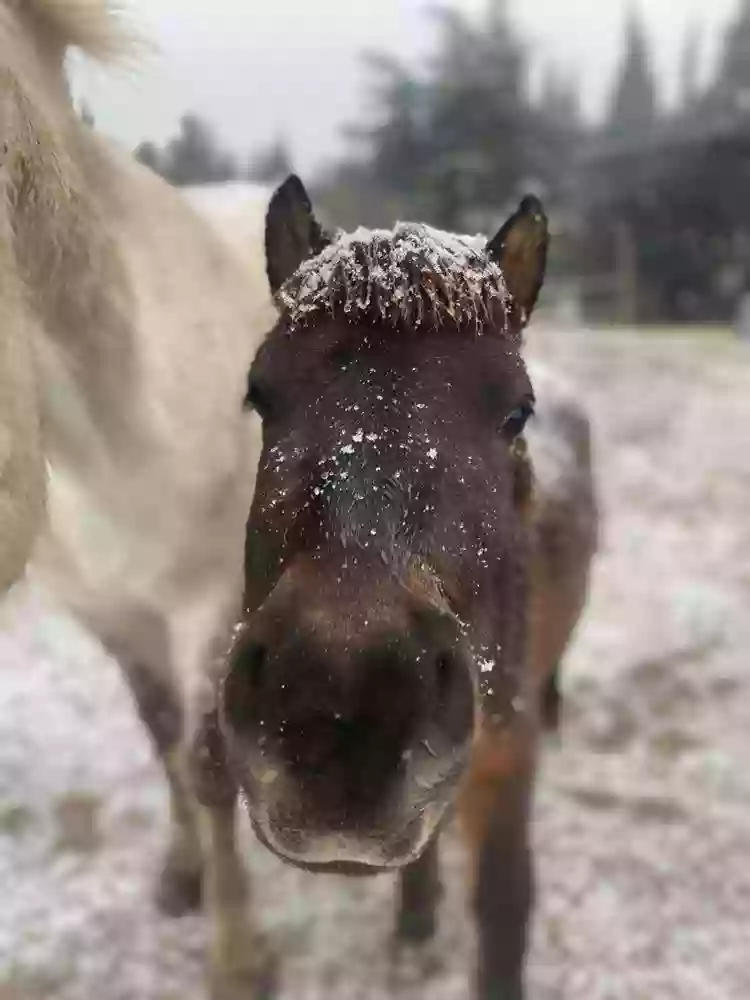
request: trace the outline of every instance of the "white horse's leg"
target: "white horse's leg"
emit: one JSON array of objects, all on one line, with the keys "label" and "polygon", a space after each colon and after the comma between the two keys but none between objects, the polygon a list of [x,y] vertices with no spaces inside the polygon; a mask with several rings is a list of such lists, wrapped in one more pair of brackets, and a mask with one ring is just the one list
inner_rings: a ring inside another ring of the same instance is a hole
[{"label": "white horse's leg", "polygon": [[257,920],[253,904],[251,881],[238,852],[236,824],[237,787],[227,767],[216,715],[216,681],[211,665],[221,662],[221,650],[226,638],[217,647],[217,622],[233,620],[231,614],[216,609],[234,605],[228,600],[213,607],[202,602],[192,607],[185,601],[180,621],[174,623],[172,635],[173,652],[182,665],[183,697],[187,713],[186,734],[190,742],[191,786],[200,814],[200,828],[204,862],[204,905],[212,926],[213,941],[209,974],[211,1000],[269,1000],[274,996],[278,969],[275,955]]},{"label": "white horse's leg", "polygon": [[276,957],[254,918],[249,879],[237,853],[235,821],[235,799],[230,803],[203,808],[202,825],[205,835],[206,859],[206,875],[205,888],[207,909],[212,920],[213,944],[209,976],[211,1000],[270,1000],[276,993],[278,971]]},{"label": "white horse's leg", "polygon": [[171,825],[170,838],[156,890],[156,902],[162,911],[173,916],[179,916],[200,906],[203,862],[198,815],[185,739],[186,730],[183,693],[178,687],[168,622],[161,614],[148,608],[120,602],[114,611],[109,600],[100,607],[88,607],[81,616],[100,638],[119,664],[132,695],[139,715],[150,736],[155,751],[164,768],[170,795]]},{"label": "white horse's leg", "polygon": [[179,696],[173,684],[158,671],[138,665],[123,667],[141,718],[150,734],[156,751],[164,767],[170,795],[171,825],[170,840],[156,890],[156,901],[161,910],[171,916],[179,916],[200,906],[202,889],[203,857],[198,823],[197,804],[194,798],[183,733],[183,714]]},{"label": "white horse's leg", "polygon": [[172,915],[179,915],[198,905],[202,898],[212,926],[213,941],[209,972],[211,1000],[269,1000],[275,993],[276,962],[268,943],[255,922],[249,880],[237,850],[235,822],[236,791],[220,761],[214,772],[210,805],[199,806],[195,793],[195,770],[188,765],[193,748],[187,748],[180,699],[174,686],[157,671],[139,667],[124,669],[141,717],[151,735],[158,754],[164,765],[170,792],[172,819],[171,839],[157,889],[157,900],[162,910]]}]

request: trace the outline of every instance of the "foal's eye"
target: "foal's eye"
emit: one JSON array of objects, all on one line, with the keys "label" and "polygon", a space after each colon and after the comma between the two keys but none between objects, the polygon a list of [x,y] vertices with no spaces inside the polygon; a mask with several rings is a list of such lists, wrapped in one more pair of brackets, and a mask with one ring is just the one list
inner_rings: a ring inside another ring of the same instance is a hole
[{"label": "foal's eye", "polygon": [[269,395],[266,389],[251,374],[248,376],[247,389],[243,404],[243,409],[254,410],[263,419],[267,418],[271,409]]},{"label": "foal's eye", "polygon": [[502,428],[503,432],[508,438],[512,440],[519,436],[524,430],[529,419],[533,416],[534,410],[534,404],[532,399],[526,399],[518,406],[506,417]]}]

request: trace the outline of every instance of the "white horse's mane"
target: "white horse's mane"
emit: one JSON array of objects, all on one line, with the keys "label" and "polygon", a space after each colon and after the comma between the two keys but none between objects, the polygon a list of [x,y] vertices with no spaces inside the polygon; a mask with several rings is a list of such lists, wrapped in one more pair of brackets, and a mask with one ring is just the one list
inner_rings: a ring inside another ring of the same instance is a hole
[{"label": "white horse's mane", "polygon": [[63,50],[69,47],[78,48],[89,56],[101,60],[110,60],[129,53],[139,41],[138,36],[126,22],[122,5],[114,0],[9,0],[5,0],[6,6],[29,13],[42,26],[42,30]]}]

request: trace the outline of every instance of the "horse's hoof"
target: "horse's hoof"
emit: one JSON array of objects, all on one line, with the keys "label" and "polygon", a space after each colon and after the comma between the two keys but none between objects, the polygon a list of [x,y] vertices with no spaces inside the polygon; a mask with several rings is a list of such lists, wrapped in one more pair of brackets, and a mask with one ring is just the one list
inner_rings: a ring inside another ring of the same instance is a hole
[{"label": "horse's hoof", "polygon": [[162,870],[156,887],[155,898],[156,904],[161,913],[169,917],[178,918],[200,909],[202,902],[202,873],[198,871],[189,871],[182,869],[178,869],[167,864]]},{"label": "horse's hoof", "polygon": [[407,941],[402,938],[394,938],[390,951],[390,959],[388,976],[390,989],[395,992],[402,990],[409,990],[438,975],[444,969],[444,956],[432,934],[419,941]]},{"label": "horse's hoof", "polygon": [[520,977],[515,977],[509,980],[506,976],[494,978],[488,977],[480,972],[475,995],[477,1000],[525,1000],[526,995],[523,983]]},{"label": "horse's hoof", "polygon": [[394,946],[416,947],[424,945],[435,936],[438,921],[436,912],[433,907],[425,910],[399,914],[394,937]]},{"label": "horse's hoof", "polygon": [[241,967],[228,968],[215,966],[212,971],[209,992],[210,1000],[275,1000],[279,992],[280,965],[278,956],[269,949],[264,947],[260,951],[254,943],[252,947],[252,955],[248,955],[246,964]]}]

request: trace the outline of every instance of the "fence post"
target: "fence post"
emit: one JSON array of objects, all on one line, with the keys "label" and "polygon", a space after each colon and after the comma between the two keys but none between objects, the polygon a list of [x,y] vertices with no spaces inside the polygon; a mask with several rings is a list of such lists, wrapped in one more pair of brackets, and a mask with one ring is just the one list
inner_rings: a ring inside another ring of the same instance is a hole
[{"label": "fence post", "polygon": [[636,248],[632,228],[628,223],[622,220],[618,220],[615,225],[615,259],[616,279],[619,296],[619,310],[621,321],[632,326],[637,322],[638,314],[637,302],[638,288]]}]

